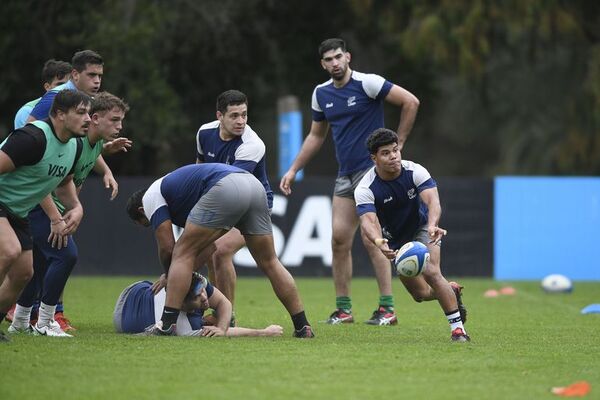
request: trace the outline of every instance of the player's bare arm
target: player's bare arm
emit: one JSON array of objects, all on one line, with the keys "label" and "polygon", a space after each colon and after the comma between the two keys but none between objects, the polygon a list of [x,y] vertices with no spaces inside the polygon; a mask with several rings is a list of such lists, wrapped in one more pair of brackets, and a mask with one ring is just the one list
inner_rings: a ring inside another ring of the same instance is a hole
[{"label": "player's bare arm", "polygon": [[94,171],[99,174],[103,176],[103,184],[106,189],[111,189],[111,193],[110,200],[113,200],[117,196],[118,192],[118,184],[114,178],[112,172],[106,163],[101,155],[99,155],[94,166]]},{"label": "player's bare arm", "polygon": [[[224,336],[227,332],[231,320],[232,310],[231,302],[220,292],[218,288],[214,287],[213,292],[209,299],[208,298],[210,308],[216,311],[217,319],[216,326],[208,326],[203,328],[203,336]],[[205,328],[207,332],[204,332]]]},{"label": "player's bare arm", "polygon": [[64,235],[63,232],[66,228],[66,224],[51,195],[49,194],[40,202],[40,206],[44,211],[50,220],[50,234],[48,237],[48,242],[51,243],[51,246],[60,249],[67,246],[68,240],[68,235]]},{"label": "player's bare arm", "polygon": [[12,160],[4,151],[0,150],[0,174],[3,174],[15,170],[15,166]]},{"label": "player's bare arm", "polygon": [[401,150],[411,131],[414,124],[420,103],[417,97],[405,89],[397,85],[393,85],[385,100],[390,103],[401,108],[401,112],[400,121],[397,129],[397,133],[399,138],[399,149]]},{"label": "player's bare arm", "polygon": [[428,231],[431,243],[436,243],[440,241],[443,236],[447,234],[447,231],[438,226],[442,211],[438,191],[436,187],[434,187],[421,191],[420,196],[421,200],[425,203],[428,209]]},{"label": "player's bare arm", "polygon": [[171,220],[165,220],[156,228],[155,232],[155,239],[157,243],[158,251],[158,256],[162,266],[165,272],[168,272],[171,262],[172,255],[175,244],[175,239],[173,233]]},{"label": "player's bare arm", "polygon": [[78,197],[76,188],[73,181],[73,174],[70,174],[63,180],[55,190],[55,193],[58,198],[65,207],[66,211],[62,217],[66,225],[65,229],[62,231],[62,235],[70,235],[74,233],[78,227],[83,217],[83,208]]},{"label": "player's bare arm", "polygon": [[395,258],[396,252],[390,249],[387,243],[387,239],[382,238],[382,230],[375,212],[368,212],[360,216],[360,223],[362,231],[369,241],[373,242],[377,248],[379,248],[384,255],[389,259]]},{"label": "player's bare arm", "polygon": [[130,150],[133,142],[129,139],[125,137],[120,137],[104,143],[102,153],[104,155],[110,155],[115,154],[121,152],[128,152],[129,148]]},{"label": "player's bare arm", "polygon": [[286,195],[291,194],[291,186],[298,171],[305,167],[310,160],[321,148],[326,138],[329,127],[329,124],[325,121],[313,121],[311,125],[310,131],[304,142],[300,151],[289,169],[280,181],[280,190]]}]

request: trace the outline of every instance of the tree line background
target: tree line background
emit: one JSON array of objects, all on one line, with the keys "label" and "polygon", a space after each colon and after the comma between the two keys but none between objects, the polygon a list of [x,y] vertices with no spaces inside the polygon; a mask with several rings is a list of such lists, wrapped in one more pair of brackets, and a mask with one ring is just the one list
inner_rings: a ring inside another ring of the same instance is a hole
[{"label": "tree line background", "polygon": [[[377,73],[414,93],[421,101],[419,116],[402,156],[424,164],[436,176],[488,176],[512,174],[600,175],[600,2],[595,0],[448,0],[412,1],[407,0],[289,1],[265,0],[127,0],[65,1],[5,0],[0,3],[0,56],[0,138],[11,132],[14,115],[22,104],[43,94],[40,76],[42,65],[49,57],[69,61],[76,50],[94,49],[105,58],[103,88],[123,98],[131,105],[123,133],[135,141],[133,151],[107,160],[117,174],[158,175],[195,160],[195,132],[201,124],[215,119],[215,98],[221,91],[236,88],[250,96],[249,122],[266,142],[269,172],[275,177],[277,164],[277,97],[290,94],[299,96],[306,134],[310,124],[310,98],[315,85],[329,79],[319,65],[318,44],[327,37],[344,37],[353,56],[351,67],[357,71]],[[305,171],[310,175],[333,175],[337,172],[331,138]],[[400,115],[397,109],[386,107],[386,125],[395,130]]]}]

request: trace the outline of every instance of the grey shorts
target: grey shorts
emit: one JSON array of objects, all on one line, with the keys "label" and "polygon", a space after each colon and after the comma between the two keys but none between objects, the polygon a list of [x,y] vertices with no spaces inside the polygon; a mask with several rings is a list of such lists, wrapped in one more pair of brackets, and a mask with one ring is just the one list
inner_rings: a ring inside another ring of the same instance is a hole
[{"label": "grey shorts", "polygon": [[231,173],[220,180],[204,195],[192,209],[188,217],[188,221],[197,225],[214,229],[224,229],[229,230],[234,227],[238,228],[242,234],[261,235],[272,235],[272,226],[265,189],[261,183],[250,173]]},{"label": "grey shorts", "polygon": [[[421,226],[417,231],[414,236],[413,240],[416,241],[420,242],[427,246],[431,240],[428,233],[427,226]],[[440,247],[441,247],[442,240],[435,244]]]},{"label": "grey shorts", "polygon": [[334,192],[334,196],[344,197],[354,199],[354,191],[357,186],[363,177],[371,168],[367,168],[367,169],[355,172],[349,175],[341,176],[337,177],[335,183]]}]

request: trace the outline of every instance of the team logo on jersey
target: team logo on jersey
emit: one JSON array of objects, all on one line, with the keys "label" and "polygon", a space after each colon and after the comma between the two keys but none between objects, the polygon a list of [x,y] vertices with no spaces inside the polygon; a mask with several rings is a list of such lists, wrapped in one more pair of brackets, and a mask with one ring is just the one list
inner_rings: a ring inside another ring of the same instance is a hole
[{"label": "team logo on jersey", "polygon": [[391,195],[389,198],[385,198],[383,202],[385,204],[393,200],[393,198]]},{"label": "team logo on jersey", "polygon": [[348,98],[347,103],[348,107],[350,107],[356,105],[356,96],[352,96]]},{"label": "team logo on jersey", "polygon": [[96,162],[94,161],[92,161],[84,165],[80,168],[80,171],[83,172],[87,169],[93,164]]},{"label": "team logo on jersey", "polygon": [[49,164],[48,167],[48,176],[59,177],[63,177],[65,176],[67,171],[67,167],[53,164]]},{"label": "team logo on jersey", "polygon": [[329,108],[333,107],[333,103],[326,103],[326,104],[325,108]]},{"label": "team logo on jersey", "polygon": [[412,188],[411,189],[407,191],[408,198],[411,199],[415,198],[416,196],[415,190],[416,189]]}]

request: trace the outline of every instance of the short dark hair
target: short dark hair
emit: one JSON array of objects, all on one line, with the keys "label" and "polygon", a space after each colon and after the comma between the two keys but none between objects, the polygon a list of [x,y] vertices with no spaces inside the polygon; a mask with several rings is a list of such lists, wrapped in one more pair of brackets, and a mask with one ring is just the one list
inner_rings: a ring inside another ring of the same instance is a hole
[{"label": "short dark hair", "polygon": [[323,41],[319,46],[318,51],[321,59],[325,53],[332,50],[340,49],[344,52],[346,52],[346,44],[344,40],[339,38],[330,38]]},{"label": "short dark hair", "polygon": [[50,116],[55,117],[58,111],[66,113],[71,109],[76,108],[82,103],[86,106],[91,104],[91,97],[83,92],[75,90],[61,90],[55,95],[50,111]]},{"label": "short dark hair", "polygon": [[130,196],[127,202],[126,209],[128,216],[134,221],[138,221],[141,217],[145,216],[138,208],[143,206],[142,199],[147,189],[143,189],[135,192]]},{"label": "short dark hair", "polygon": [[370,154],[376,154],[379,148],[393,143],[398,143],[398,137],[395,131],[385,128],[378,128],[369,135],[366,142],[366,146]]},{"label": "short dark hair", "polygon": [[43,67],[42,72],[42,83],[46,83],[50,84],[56,79],[62,79],[71,73],[72,67],[68,62],[51,59],[46,61]]},{"label": "short dark hair", "polygon": [[103,59],[99,54],[92,50],[83,50],[75,53],[73,57],[71,63],[73,68],[79,72],[83,72],[86,68],[87,64],[103,65]]},{"label": "short dark hair", "polygon": [[108,92],[101,92],[96,95],[93,99],[89,115],[96,113],[104,113],[110,111],[114,108],[118,108],[125,113],[129,111],[129,107],[123,100],[112,94]]},{"label": "short dark hair", "polygon": [[233,105],[248,104],[247,96],[240,91],[236,90],[227,90],[219,95],[217,98],[216,107],[217,111],[225,114],[228,106]]}]

